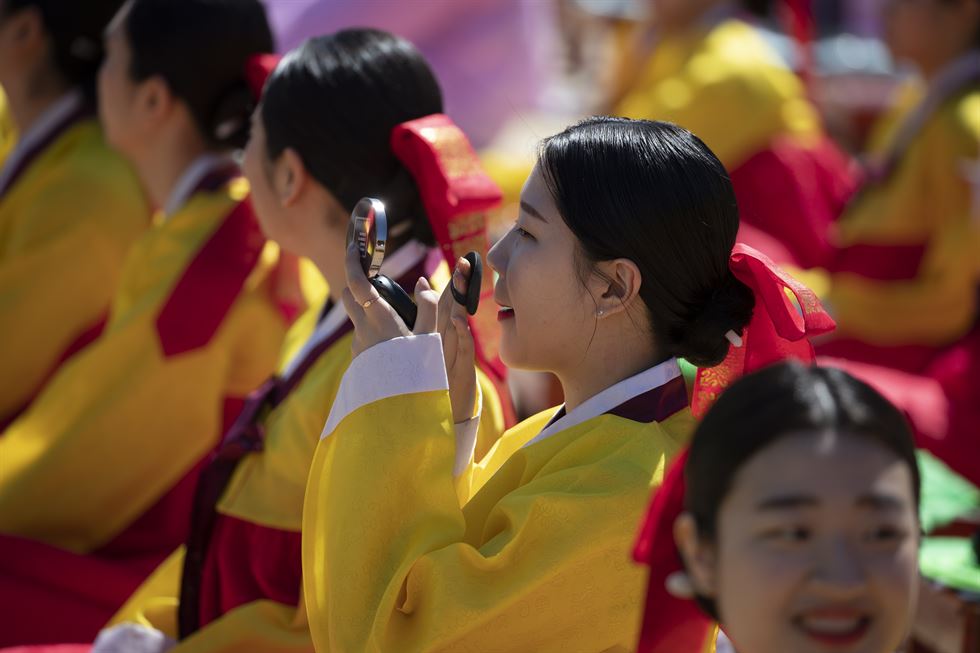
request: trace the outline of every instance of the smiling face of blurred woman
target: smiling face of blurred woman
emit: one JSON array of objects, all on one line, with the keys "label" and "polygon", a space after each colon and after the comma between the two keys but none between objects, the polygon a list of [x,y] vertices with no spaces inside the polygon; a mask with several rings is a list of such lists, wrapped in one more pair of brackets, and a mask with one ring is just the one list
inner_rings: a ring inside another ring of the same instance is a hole
[{"label": "smiling face of blurred woman", "polygon": [[740,653],[819,653],[834,651],[854,653],[893,653],[907,635],[914,610],[917,582],[918,524],[912,478],[908,464],[881,445],[866,438],[828,432],[788,434],[758,452],[740,468],[718,513],[716,543],[694,543],[692,524],[678,528],[689,532],[678,539],[687,542],[685,559],[700,593],[714,600],[724,628]]}]

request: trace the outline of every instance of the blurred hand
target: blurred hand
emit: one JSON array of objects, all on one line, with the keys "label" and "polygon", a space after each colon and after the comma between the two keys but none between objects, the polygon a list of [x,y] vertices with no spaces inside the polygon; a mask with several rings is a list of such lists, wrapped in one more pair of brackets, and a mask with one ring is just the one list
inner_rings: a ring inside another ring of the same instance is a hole
[{"label": "blurred hand", "polygon": [[176,646],[176,641],[157,630],[133,623],[125,623],[101,631],[98,635],[90,653],[165,653]]}]

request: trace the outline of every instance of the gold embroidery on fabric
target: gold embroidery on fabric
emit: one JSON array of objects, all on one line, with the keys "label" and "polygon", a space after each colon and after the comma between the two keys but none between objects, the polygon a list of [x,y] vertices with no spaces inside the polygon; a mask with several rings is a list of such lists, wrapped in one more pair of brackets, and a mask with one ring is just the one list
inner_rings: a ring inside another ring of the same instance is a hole
[{"label": "gold embroidery on fabric", "polygon": [[478,232],[482,233],[485,229],[486,217],[485,213],[480,212],[470,214],[458,217],[449,222],[448,226],[450,239],[454,241],[464,236],[470,235]]},{"label": "gold embroidery on fabric", "polygon": [[463,256],[470,251],[475,251],[479,253],[485,258],[487,247],[485,235],[481,232],[473,236],[452,242],[452,248],[454,257],[459,257]]},{"label": "gold embroidery on fabric", "polygon": [[478,160],[460,129],[454,125],[446,125],[437,127],[425,127],[419,130],[421,137],[430,143],[438,155],[440,163],[446,175],[450,180],[454,180],[469,176],[483,174]]}]

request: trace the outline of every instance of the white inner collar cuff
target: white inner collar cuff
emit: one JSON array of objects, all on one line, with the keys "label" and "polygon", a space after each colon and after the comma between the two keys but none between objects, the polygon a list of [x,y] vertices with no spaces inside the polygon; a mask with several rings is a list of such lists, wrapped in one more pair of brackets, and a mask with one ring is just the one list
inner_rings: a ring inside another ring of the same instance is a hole
[{"label": "white inner collar cuff", "polygon": [[534,438],[524,445],[526,447],[609,411],[631,399],[665,384],[682,375],[676,359],[672,358],[655,366],[617,383],[593,396],[545,428]]},{"label": "white inner collar cuff", "polygon": [[174,186],[164,207],[164,216],[169,219],[184,206],[202,180],[209,174],[220,167],[235,163],[232,159],[225,155],[206,153],[195,159],[185,170]]}]

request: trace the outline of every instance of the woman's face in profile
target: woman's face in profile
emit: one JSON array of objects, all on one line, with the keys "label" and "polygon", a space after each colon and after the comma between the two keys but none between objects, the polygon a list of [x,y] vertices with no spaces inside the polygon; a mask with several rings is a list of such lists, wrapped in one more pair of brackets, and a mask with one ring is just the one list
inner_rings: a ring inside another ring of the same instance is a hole
[{"label": "woman's face in profile", "polygon": [[717,606],[723,626],[739,653],[807,653],[811,652],[892,653],[907,636],[914,612],[918,574],[919,526],[909,466],[884,447],[864,437],[824,433],[802,433],[783,437],[756,454],[739,470],[718,515],[717,540],[701,571]]}]

